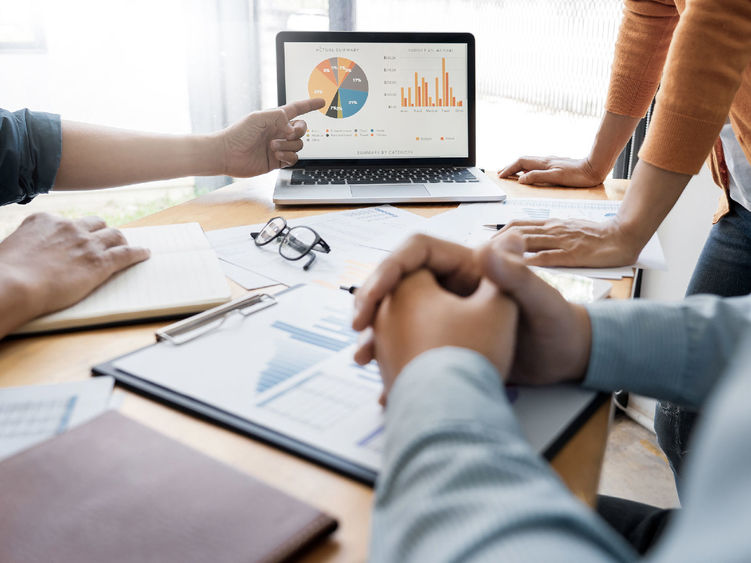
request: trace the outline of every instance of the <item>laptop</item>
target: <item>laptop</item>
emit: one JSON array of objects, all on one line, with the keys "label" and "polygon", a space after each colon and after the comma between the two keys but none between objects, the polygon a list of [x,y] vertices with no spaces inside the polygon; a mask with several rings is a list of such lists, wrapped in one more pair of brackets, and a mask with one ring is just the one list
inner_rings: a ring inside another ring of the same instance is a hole
[{"label": "laptop", "polygon": [[310,97],[321,97],[327,102],[322,109],[303,116],[308,126],[297,165],[280,171],[273,196],[276,204],[331,204],[502,201],[506,196],[500,187],[476,167],[475,140],[475,44],[473,34],[462,33],[284,32],[276,37],[278,96],[279,104]]}]

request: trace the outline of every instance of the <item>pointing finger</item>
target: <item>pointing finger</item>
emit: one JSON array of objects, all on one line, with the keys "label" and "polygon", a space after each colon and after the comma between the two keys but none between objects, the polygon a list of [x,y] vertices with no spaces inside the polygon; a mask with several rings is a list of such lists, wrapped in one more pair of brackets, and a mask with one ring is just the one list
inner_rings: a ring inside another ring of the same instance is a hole
[{"label": "pointing finger", "polygon": [[325,105],[325,101],[321,98],[312,98],[305,100],[300,100],[288,103],[281,107],[289,121],[300,115],[316,110],[320,109]]}]

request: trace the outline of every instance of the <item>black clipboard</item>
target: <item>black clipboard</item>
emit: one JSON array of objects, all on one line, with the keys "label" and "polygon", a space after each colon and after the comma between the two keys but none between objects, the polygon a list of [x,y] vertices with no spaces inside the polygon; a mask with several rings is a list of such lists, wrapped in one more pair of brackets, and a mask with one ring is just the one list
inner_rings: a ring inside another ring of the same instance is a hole
[{"label": "black clipboard", "polygon": [[208,404],[145,380],[114,367],[113,363],[120,358],[116,358],[108,362],[94,366],[92,372],[94,376],[107,375],[114,377],[117,383],[123,387],[203,420],[214,423],[222,427],[259,440],[323,466],[368,485],[373,486],[377,475],[371,469],[361,466],[319,449],[311,445]]},{"label": "black clipboard", "polygon": [[[221,323],[228,313],[237,312],[248,314],[273,305],[276,297],[291,291],[300,286],[294,286],[277,294],[273,297],[265,294],[249,296],[233,301],[166,327],[156,333],[157,342],[93,367],[92,372],[94,376],[109,375],[125,388],[196,417],[258,440],[318,464],[370,486],[374,485],[377,475],[371,468],[360,465],[268,427],[254,422],[215,406],[120,369],[115,365],[121,358],[157,345],[162,340],[175,339],[178,343],[203,335],[202,327],[213,322]],[[542,454],[549,462],[561,450],[572,436],[586,423],[602,404],[609,400],[610,394],[596,393],[546,447]]]},{"label": "black clipboard", "polygon": [[97,376],[108,375],[113,377],[118,384],[125,388],[191,415],[282,449],[373,487],[377,475],[375,471],[342,458],[297,439],[212,405],[117,368],[115,364],[120,359],[144,349],[155,346],[163,340],[172,340],[181,343],[201,336],[204,327],[214,322],[221,323],[228,313],[249,314],[273,305],[278,297],[299,287],[293,286],[272,296],[265,294],[253,295],[237,299],[168,326],[156,332],[156,343],[128,353],[92,367],[92,375]]}]

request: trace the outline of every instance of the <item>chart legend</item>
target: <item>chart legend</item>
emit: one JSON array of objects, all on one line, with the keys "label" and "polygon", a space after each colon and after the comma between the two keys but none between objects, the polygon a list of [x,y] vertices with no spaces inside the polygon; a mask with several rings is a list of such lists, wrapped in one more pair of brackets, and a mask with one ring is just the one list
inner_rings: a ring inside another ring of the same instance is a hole
[{"label": "chart legend", "polygon": [[327,104],[318,111],[329,117],[339,119],[347,118],[354,115],[362,109],[368,97],[368,80],[362,68],[352,60],[341,57],[333,57],[323,61],[317,65],[311,74],[308,83],[309,96],[323,98]]}]

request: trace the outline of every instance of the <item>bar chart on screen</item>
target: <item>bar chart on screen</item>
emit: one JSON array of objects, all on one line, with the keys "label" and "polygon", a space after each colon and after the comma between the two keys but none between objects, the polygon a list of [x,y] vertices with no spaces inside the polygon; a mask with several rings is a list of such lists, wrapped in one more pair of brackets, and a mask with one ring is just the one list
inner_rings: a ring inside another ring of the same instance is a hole
[{"label": "bar chart on screen", "polygon": [[426,73],[414,71],[414,85],[400,86],[400,93],[401,107],[463,107],[465,100],[456,97],[450,74],[446,69],[446,57],[440,57],[441,65],[439,74],[426,78]]}]

